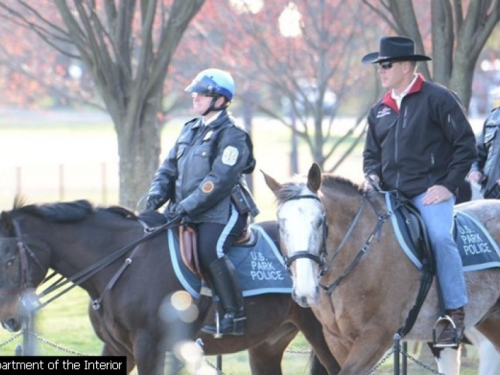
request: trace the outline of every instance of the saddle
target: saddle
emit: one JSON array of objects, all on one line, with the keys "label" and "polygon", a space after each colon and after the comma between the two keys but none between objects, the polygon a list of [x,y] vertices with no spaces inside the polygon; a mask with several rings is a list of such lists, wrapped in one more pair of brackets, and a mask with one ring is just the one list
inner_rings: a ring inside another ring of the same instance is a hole
[{"label": "saddle", "polygon": [[397,194],[387,193],[386,198],[388,208],[394,213],[393,226],[395,230],[398,241],[412,247],[417,255],[423,262],[427,262],[433,274],[435,270],[434,256],[427,238],[425,226],[418,210],[409,199]]},{"label": "saddle", "polygon": [[[386,192],[385,195],[387,209],[392,212],[391,219],[395,234],[400,245],[412,261],[416,260],[421,261],[422,267],[422,275],[418,294],[414,305],[410,311],[404,326],[397,330],[401,337],[405,336],[412,328],[417,318],[418,314],[430,288],[435,274],[435,261],[434,256],[427,238],[425,226],[418,210],[411,201],[398,193],[390,192]],[[408,247],[412,248],[415,251],[408,250]],[[419,259],[411,259],[413,257]]]},{"label": "saddle", "polygon": [[[179,226],[179,242],[181,259],[185,266],[194,274],[201,279],[203,278],[201,274],[198,255],[196,235],[196,232],[193,227],[184,224]],[[243,233],[238,237],[234,243],[234,245],[244,245],[252,242],[252,233],[247,225],[244,229]]]},{"label": "saddle", "polygon": [[[182,224],[178,226],[179,243],[181,260],[190,271],[200,279],[202,279],[199,263],[197,245],[196,232],[194,228],[188,224]],[[167,223],[167,217],[156,211],[147,211],[139,214],[139,220],[147,230],[154,230],[154,228]],[[250,230],[248,225],[246,225],[241,235],[235,240],[234,245],[250,245],[253,241],[253,232]]]},{"label": "saddle", "polygon": [[[287,271],[281,254],[276,243],[270,235],[276,236],[276,225],[272,221],[267,223],[253,224],[247,226],[242,234],[226,254],[231,260],[237,270],[245,297],[271,293],[288,294],[292,293],[292,281]],[[211,296],[211,290],[206,287],[200,274],[197,257],[195,230],[191,227],[177,226],[173,228],[169,228],[165,233],[164,249],[171,262],[175,275],[183,287],[193,298],[197,299],[202,295]],[[139,221],[147,233],[153,231],[158,227],[167,223],[166,216],[154,211],[139,214]]]}]

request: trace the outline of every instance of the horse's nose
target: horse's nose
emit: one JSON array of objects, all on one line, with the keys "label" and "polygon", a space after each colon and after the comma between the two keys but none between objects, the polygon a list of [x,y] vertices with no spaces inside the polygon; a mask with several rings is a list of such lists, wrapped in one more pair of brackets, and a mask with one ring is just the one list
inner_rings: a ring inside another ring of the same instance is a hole
[{"label": "horse's nose", "polygon": [[304,308],[308,308],[310,307],[307,300],[307,297],[303,296],[298,296],[294,291],[292,294],[292,297],[296,303],[300,306]]},{"label": "horse's nose", "polygon": [[297,292],[297,289],[293,288],[292,296],[296,303],[303,307],[307,308],[319,304],[319,295],[320,291],[319,286],[316,285],[308,290],[302,290],[301,292]]},{"label": "horse's nose", "polygon": [[20,330],[22,325],[21,324],[17,319],[13,318],[8,318],[10,319],[7,319],[1,323],[3,328],[11,332],[16,332]]},{"label": "horse's nose", "polygon": [[309,306],[313,306],[318,304],[319,302],[319,296],[320,290],[318,285],[317,287],[316,285],[314,294],[308,296],[308,302]]}]

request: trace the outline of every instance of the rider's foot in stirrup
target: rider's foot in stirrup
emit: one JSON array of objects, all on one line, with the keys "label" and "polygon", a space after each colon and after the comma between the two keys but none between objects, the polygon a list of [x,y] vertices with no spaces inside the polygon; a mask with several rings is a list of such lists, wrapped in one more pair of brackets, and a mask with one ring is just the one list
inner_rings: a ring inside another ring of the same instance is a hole
[{"label": "rider's foot in stirrup", "polygon": [[456,347],[459,345],[463,338],[465,328],[464,323],[464,311],[462,307],[458,309],[446,311],[446,315],[444,319],[446,321],[446,325],[434,344],[434,346],[439,348],[450,347]]},{"label": "rider's foot in stirrup", "polygon": [[244,321],[246,318],[241,314],[231,312],[227,312],[224,316],[220,321],[218,327],[216,323],[212,324],[205,325],[201,330],[206,333],[211,334],[215,336],[228,335],[240,336],[244,334]]}]

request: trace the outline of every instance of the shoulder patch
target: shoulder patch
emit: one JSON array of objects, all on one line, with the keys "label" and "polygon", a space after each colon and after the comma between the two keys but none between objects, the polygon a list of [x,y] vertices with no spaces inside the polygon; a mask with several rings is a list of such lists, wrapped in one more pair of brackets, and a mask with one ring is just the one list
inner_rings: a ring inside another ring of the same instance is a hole
[{"label": "shoulder patch", "polygon": [[238,149],[232,146],[228,146],[224,149],[222,157],[222,163],[226,165],[233,166],[235,165],[238,157],[239,153]]},{"label": "shoulder patch", "polygon": [[207,181],[202,185],[202,189],[203,193],[209,194],[210,193],[214,190],[214,183],[211,181]]}]

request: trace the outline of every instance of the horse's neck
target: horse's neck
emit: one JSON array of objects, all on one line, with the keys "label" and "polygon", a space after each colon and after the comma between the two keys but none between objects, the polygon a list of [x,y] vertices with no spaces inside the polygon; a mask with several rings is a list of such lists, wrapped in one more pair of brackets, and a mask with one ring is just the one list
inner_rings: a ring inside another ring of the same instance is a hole
[{"label": "horse's neck", "polygon": [[[69,225],[71,226],[58,227],[47,232],[49,234],[45,240],[50,249],[50,268],[66,278],[71,280],[77,275],[82,275],[76,282],[92,296],[97,294],[104,288],[106,284],[113,275],[111,270],[124,263],[122,259],[118,259],[110,265],[100,270],[97,268],[102,260],[126,244],[123,237],[120,241],[109,241],[109,238],[119,238],[120,234],[111,232],[103,236],[103,228],[93,231],[92,227],[84,228],[79,225]],[[60,233],[61,236],[52,235],[49,233]]]},{"label": "horse's neck", "polygon": [[[356,196],[345,194],[337,193],[326,195],[323,196],[323,202],[328,220],[333,231],[338,236],[343,236],[350,228],[363,204],[363,200],[361,196]],[[361,214],[366,217],[367,210],[372,210],[365,204],[364,210]]]},{"label": "horse's neck", "polygon": [[[361,196],[345,195],[340,195],[334,196],[330,195],[328,198],[323,200],[329,223],[329,240],[328,252],[332,255],[338,251],[336,265],[342,268],[346,268],[346,264],[351,263],[353,259],[368,242],[371,247],[373,241],[378,243],[381,235],[391,224],[387,222],[383,224],[379,223],[378,215],[385,212],[385,206],[378,201],[372,202],[373,206]],[[375,239],[371,237],[379,226],[380,231],[377,235]],[[392,238],[385,238],[391,241]]]}]

